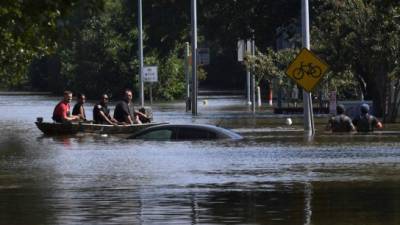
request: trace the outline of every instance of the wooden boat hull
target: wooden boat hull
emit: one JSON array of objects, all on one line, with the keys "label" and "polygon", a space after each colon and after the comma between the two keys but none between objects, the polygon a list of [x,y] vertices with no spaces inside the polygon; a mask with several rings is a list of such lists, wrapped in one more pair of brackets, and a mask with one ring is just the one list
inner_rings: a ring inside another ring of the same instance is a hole
[{"label": "wooden boat hull", "polygon": [[82,133],[88,133],[111,134],[129,134],[148,127],[156,125],[162,124],[164,123],[153,123],[155,122],[150,123],[129,125],[110,125],[87,123],[65,123],[43,122],[35,122],[36,126],[46,135],[62,135]]}]

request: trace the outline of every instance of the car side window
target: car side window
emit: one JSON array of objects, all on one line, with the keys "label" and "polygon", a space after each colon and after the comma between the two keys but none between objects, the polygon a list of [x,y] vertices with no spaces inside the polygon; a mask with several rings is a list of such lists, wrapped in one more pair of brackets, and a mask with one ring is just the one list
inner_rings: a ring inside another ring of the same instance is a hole
[{"label": "car side window", "polygon": [[171,140],[173,131],[169,129],[161,129],[163,130],[158,130],[150,131],[144,134],[140,135],[137,137],[138,139],[153,140]]},{"label": "car side window", "polygon": [[213,132],[210,131],[193,128],[180,128],[178,131],[178,139],[185,140],[205,139],[216,139],[217,135]]}]

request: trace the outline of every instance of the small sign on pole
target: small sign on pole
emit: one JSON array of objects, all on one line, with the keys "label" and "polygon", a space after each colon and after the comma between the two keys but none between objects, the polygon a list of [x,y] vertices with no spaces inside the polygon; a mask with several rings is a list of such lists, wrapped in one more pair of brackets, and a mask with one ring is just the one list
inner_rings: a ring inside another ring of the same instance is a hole
[{"label": "small sign on pole", "polygon": [[237,46],[238,60],[239,62],[243,62],[244,61],[245,51],[245,42],[244,40],[240,40],[237,42]]},{"label": "small sign on pole", "polygon": [[200,65],[209,65],[210,61],[210,53],[209,48],[199,48],[197,50],[198,58],[197,58],[199,66]]},{"label": "small sign on pole", "polygon": [[249,38],[246,42],[246,54],[249,55],[252,53],[252,40],[250,39]]},{"label": "small sign on pole", "polygon": [[144,67],[143,68],[143,76],[144,82],[158,82],[158,70],[157,66],[146,66]]}]

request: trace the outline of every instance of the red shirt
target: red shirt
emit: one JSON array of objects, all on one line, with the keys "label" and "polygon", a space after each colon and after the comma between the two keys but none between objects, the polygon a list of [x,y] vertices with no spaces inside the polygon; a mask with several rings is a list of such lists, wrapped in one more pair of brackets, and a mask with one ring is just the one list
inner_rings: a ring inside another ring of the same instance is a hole
[{"label": "red shirt", "polygon": [[63,120],[67,118],[70,110],[70,105],[64,101],[60,101],[56,106],[53,112],[53,120],[57,122],[63,122]]}]

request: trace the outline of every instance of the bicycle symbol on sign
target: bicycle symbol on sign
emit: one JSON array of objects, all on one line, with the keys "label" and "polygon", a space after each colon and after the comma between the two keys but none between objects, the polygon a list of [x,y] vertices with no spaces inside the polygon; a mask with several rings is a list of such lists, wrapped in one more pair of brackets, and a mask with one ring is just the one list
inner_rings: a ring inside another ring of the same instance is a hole
[{"label": "bicycle symbol on sign", "polygon": [[303,75],[307,75],[313,78],[318,78],[322,75],[322,71],[320,67],[311,63],[305,64],[304,61],[302,61],[300,67],[297,68],[293,70],[293,77],[298,80],[300,80],[305,76]]}]

